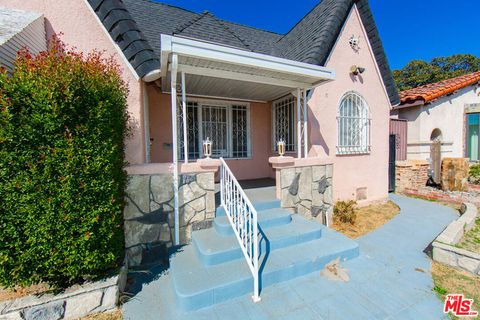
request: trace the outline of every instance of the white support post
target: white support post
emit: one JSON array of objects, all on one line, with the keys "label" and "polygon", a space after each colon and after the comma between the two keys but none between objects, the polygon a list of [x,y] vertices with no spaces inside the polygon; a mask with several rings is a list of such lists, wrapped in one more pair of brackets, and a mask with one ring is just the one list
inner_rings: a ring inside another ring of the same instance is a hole
[{"label": "white support post", "polygon": [[303,104],[304,110],[303,119],[304,123],[303,123],[304,143],[304,158],[308,158],[308,114],[307,95],[307,91],[308,90],[304,89],[303,94],[303,100],[304,106]]},{"label": "white support post", "polygon": [[297,158],[301,158],[302,137],[301,128],[301,92],[300,88],[297,88]]},{"label": "white support post", "polygon": [[144,132],[145,140],[144,138],[145,148],[145,157],[146,163],[151,163],[151,147],[150,134],[149,113],[149,105],[147,87],[145,83],[144,82],[143,89],[143,94],[144,102],[143,100],[144,114]]},{"label": "white support post", "polygon": [[174,245],[180,245],[179,232],[179,212],[178,179],[178,161],[177,138],[177,95],[176,88],[177,80],[178,60],[178,56],[174,53],[172,57],[171,68],[171,100],[172,134],[173,177],[174,199]]},{"label": "white support post", "polygon": [[188,139],[187,132],[188,132],[187,128],[187,124],[186,97],[185,76],[185,72],[181,72],[182,92],[182,108],[183,128],[183,136],[184,142],[183,140],[184,148],[184,163],[188,165]]}]

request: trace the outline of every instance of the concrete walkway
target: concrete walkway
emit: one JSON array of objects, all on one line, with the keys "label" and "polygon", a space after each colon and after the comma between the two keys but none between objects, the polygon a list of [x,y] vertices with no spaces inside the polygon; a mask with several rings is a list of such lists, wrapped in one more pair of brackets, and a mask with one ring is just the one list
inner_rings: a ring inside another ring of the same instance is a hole
[{"label": "concrete walkway", "polygon": [[431,242],[457,215],[453,209],[425,201],[392,195],[391,199],[401,207],[401,212],[386,225],[359,239],[361,256],[343,264],[349,271],[350,281],[345,283],[326,280],[317,272],[304,277],[268,287],[262,293],[262,302],[253,305],[250,297],[246,296],[191,313],[185,313],[175,309],[168,271],[164,274],[154,269],[152,274],[141,274],[136,278],[144,283],[137,294],[123,306],[124,319],[300,319],[304,320],[311,319],[449,319],[442,312],[443,304],[432,291],[433,283],[430,272],[431,261],[423,252]]}]

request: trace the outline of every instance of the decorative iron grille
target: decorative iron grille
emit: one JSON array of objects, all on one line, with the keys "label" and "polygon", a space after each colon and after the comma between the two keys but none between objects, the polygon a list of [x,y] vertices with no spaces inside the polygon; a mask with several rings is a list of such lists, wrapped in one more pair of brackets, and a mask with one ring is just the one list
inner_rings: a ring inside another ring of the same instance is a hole
[{"label": "decorative iron grille", "polygon": [[366,153],[370,152],[370,128],[369,109],[364,99],[358,94],[354,92],[348,92],[343,97],[340,104],[338,120],[338,137],[337,152],[340,154],[345,154]]},{"label": "decorative iron grille", "polygon": [[[186,113],[187,115],[187,132],[188,154],[189,159],[195,160],[202,157],[202,141],[208,138],[212,141],[212,157],[237,158],[246,158],[251,156],[249,108],[245,105],[234,105],[226,104],[218,105],[214,103],[203,103],[195,101],[188,101]],[[181,108],[179,108],[177,113],[179,146],[178,150],[179,154],[179,159],[184,160],[184,154],[183,121]]]},{"label": "decorative iron grille", "polygon": [[274,151],[277,151],[277,142],[281,140],[285,141],[285,151],[292,152],[296,150],[296,117],[295,112],[296,106],[295,97],[290,96],[274,102],[273,107],[273,143]]}]

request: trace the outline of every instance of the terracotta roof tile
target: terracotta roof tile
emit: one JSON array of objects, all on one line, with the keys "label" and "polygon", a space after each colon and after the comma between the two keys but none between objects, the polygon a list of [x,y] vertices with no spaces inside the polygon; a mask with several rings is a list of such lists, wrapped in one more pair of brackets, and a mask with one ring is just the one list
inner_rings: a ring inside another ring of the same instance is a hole
[{"label": "terracotta roof tile", "polygon": [[400,93],[401,104],[405,104],[412,103],[416,101],[421,100],[425,103],[429,102],[443,96],[453,93],[458,90],[473,84],[480,82],[480,71],[472,73],[453,78],[430,84],[407,90]]}]

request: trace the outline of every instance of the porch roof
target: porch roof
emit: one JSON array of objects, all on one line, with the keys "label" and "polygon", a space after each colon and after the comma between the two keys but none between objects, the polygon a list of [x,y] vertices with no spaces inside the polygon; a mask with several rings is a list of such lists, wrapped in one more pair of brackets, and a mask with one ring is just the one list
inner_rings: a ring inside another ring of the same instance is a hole
[{"label": "porch roof", "polygon": [[238,48],[185,38],[176,36],[162,35],[161,62],[162,90],[170,91],[170,76],[172,57],[173,53],[178,56],[178,72],[186,73],[186,94],[250,100],[255,101],[270,101],[285,95],[298,88],[303,89],[308,89],[335,78],[335,70],[315,65],[243,50]]}]

